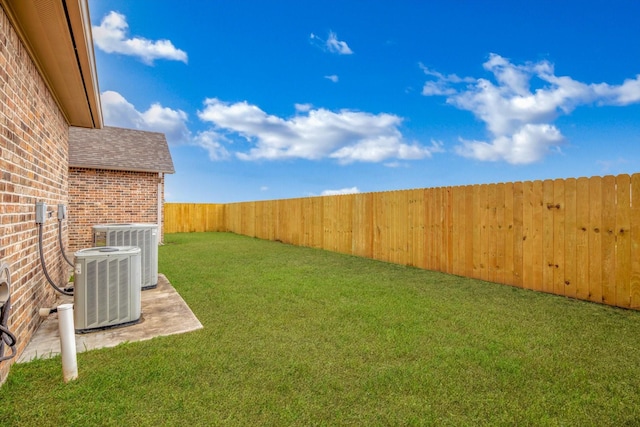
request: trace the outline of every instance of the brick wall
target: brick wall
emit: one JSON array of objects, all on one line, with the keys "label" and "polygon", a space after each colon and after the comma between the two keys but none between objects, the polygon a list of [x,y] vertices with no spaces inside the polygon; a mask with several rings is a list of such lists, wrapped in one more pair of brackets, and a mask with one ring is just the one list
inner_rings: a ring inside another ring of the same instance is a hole
[{"label": "brick wall", "polygon": [[[45,222],[43,236],[45,255],[50,276],[59,284],[67,281],[69,272],[65,263],[59,254],[57,242],[57,223],[54,209],[58,203],[67,203],[68,151],[68,126],[65,119],[3,10],[0,8],[0,262],[8,264],[11,272],[11,287],[12,309],[9,319],[9,329],[17,335],[19,354],[23,350],[41,322],[37,312],[40,307],[49,306],[55,300],[55,293],[46,282],[40,265],[38,251],[38,229],[35,223],[35,202],[40,201],[47,203],[54,216]],[[15,358],[10,361],[0,362],[0,385],[4,380]]]},{"label": "brick wall", "polygon": [[[118,171],[78,168],[71,167],[69,171],[69,206],[68,211],[69,243],[69,254],[77,250],[93,246],[92,226],[97,224],[110,223],[158,223],[158,193],[160,184],[161,196],[164,192],[164,178],[157,173]],[[162,241],[162,227],[160,223],[160,241]]]}]

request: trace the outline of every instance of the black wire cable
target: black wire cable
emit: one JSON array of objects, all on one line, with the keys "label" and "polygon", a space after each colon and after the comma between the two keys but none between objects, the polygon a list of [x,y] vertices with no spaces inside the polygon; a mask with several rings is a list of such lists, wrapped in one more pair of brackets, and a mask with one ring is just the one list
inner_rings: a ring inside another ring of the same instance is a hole
[{"label": "black wire cable", "polygon": [[[0,362],[11,359],[11,358],[15,357],[17,351],[15,346],[17,342],[17,339],[14,334],[9,331],[4,325],[0,325],[0,334],[2,338],[0,341],[0,358]],[[3,347],[5,343],[8,345],[11,350],[11,354],[7,356],[4,356],[4,351]],[[8,309],[5,302],[5,307],[3,311]]]},{"label": "black wire cable", "polygon": [[74,267],[74,265],[69,259],[65,253],[65,252],[62,239],[62,220],[58,219],[59,227],[59,231],[58,235],[59,239],[60,250],[65,261],[72,267]]},{"label": "black wire cable", "polygon": [[[11,307],[10,294],[2,307],[0,317],[0,362],[15,357],[17,351],[15,346],[17,342],[16,336],[8,330],[7,326],[9,313]],[[10,272],[8,266],[3,263],[0,267],[5,273],[6,279],[1,282],[0,284],[6,284],[7,288],[10,288]],[[12,352],[9,356],[4,356],[4,347],[5,343],[9,346]]]},{"label": "black wire cable", "polygon": [[40,259],[43,271],[46,278],[49,284],[57,291],[65,295],[73,296],[73,292],[67,291],[57,286],[53,281],[49,275],[45,265],[43,249],[43,224],[39,222],[39,247]]}]

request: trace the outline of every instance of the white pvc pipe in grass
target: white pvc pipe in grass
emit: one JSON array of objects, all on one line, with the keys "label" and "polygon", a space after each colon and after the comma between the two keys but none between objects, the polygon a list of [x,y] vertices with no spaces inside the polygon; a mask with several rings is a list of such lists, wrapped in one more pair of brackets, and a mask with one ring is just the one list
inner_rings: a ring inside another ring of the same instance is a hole
[{"label": "white pvc pipe in grass", "polygon": [[63,375],[65,383],[76,379],[78,375],[75,335],[73,315],[73,304],[62,304],[57,307],[60,339]]}]

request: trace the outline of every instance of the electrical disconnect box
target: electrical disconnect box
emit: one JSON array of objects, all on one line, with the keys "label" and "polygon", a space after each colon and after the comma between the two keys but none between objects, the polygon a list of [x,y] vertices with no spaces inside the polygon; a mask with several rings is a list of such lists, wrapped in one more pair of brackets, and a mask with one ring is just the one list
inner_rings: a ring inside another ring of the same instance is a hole
[{"label": "electrical disconnect box", "polygon": [[58,204],[58,217],[57,215],[58,220],[64,220],[66,217],[67,208],[66,205],[62,204]]},{"label": "electrical disconnect box", "polygon": [[47,205],[43,202],[36,202],[36,220],[35,220],[37,224],[42,224],[45,222],[46,218]]}]

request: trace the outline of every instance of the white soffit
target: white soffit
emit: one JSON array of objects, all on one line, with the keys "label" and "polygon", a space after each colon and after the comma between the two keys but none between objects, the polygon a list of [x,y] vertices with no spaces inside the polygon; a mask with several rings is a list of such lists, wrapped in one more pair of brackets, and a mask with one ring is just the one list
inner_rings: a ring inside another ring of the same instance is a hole
[{"label": "white soffit", "polygon": [[102,128],[102,115],[88,8],[86,0],[0,0],[2,5],[35,62],[66,117],[70,125],[92,128]]}]

